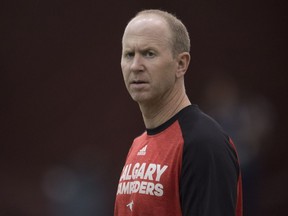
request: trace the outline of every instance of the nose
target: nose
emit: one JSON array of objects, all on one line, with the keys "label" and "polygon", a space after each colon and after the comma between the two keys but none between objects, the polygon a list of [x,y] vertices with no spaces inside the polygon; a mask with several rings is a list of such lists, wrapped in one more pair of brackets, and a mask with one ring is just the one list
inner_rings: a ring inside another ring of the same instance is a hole
[{"label": "nose", "polygon": [[130,71],[135,72],[139,72],[143,71],[144,68],[143,63],[141,56],[142,55],[136,54],[135,54],[131,63],[130,67]]}]

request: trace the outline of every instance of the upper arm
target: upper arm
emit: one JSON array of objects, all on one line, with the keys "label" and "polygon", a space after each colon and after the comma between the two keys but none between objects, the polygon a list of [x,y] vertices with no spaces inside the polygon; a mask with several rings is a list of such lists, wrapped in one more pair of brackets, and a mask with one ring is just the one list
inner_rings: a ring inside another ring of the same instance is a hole
[{"label": "upper arm", "polygon": [[237,199],[237,185],[239,174],[239,166],[235,152],[231,146],[228,139],[224,136],[216,135],[216,136],[208,134],[207,136],[198,136],[194,139],[186,140],[184,145],[182,163],[180,186],[181,207],[182,207],[183,216],[212,216],[231,216],[235,214],[235,211]]}]

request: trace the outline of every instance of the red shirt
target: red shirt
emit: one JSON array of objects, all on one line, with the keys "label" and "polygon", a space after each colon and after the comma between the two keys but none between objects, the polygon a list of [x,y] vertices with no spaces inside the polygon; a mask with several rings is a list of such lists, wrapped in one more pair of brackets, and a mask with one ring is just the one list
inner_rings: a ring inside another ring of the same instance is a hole
[{"label": "red shirt", "polygon": [[161,216],[209,216],[233,216],[242,216],[242,199],[241,176],[235,148],[231,140],[214,120],[199,110],[198,106],[194,105],[185,108],[167,122],[157,128],[148,130],[135,139],[130,149],[123,169],[119,181],[116,198],[114,216],[128,216],[145,215],[150,216],[154,215]]}]

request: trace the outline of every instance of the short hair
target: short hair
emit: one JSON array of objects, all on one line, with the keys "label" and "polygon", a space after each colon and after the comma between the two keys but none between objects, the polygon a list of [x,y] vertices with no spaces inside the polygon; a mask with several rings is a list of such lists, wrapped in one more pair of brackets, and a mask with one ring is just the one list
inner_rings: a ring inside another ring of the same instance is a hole
[{"label": "short hair", "polygon": [[146,9],[137,13],[135,17],[142,15],[156,15],[164,19],[170,29],[172,38],[172,52],[174,55],[177,54],[184,52],[190,52],[190,38],[187,29],[180,19],[177,18],[176,15],[169,13],[169,12],[157,9]]}]

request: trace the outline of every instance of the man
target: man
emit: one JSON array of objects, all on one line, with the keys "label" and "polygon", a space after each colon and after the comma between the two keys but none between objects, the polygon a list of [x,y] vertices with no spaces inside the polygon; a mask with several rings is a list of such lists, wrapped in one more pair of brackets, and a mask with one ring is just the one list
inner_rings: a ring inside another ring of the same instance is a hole
[{"label": "man", "polygon": [[235,148],[231,140],[216,122],[200,110],[197,105],[192,105],[185,92],[184,79],[190,60],[190,41],[188,33],[182,22],[168,12],[157,10],[145,10],[138,13],[127,25],[122,40],[122,53],[121,66],[126,87],[131,96],[139,105],[146,128],[145,132],[135,139],[130,149],[120,178],[116,197],[114,215],[119,216],[139,215],[156,216],[242,216],[242,196],[240,170]]}]

